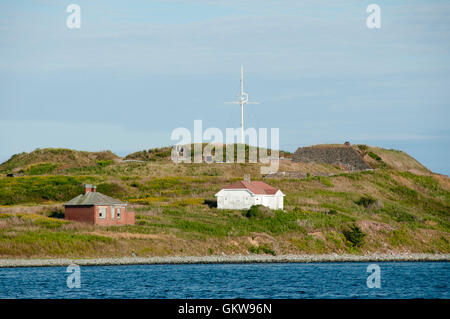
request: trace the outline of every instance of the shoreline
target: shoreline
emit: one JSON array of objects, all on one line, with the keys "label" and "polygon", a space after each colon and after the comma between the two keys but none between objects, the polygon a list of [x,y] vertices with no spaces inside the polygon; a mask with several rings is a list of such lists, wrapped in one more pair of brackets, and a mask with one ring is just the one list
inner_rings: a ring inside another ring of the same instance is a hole
[{"label": "shoreline", "polygon": [[401,261],[450,261],[450,254],[426,254],[422,253],[412,254],[394,254],[342,255],[333,254],[311,255],[280,255],[276,256],[266,255],[230,255],[196,256],[177,256],[155,257],[130,257],[108,258],[74,258],[30,259],[0,259],[0,268],[29,267],[40,267],[67,266],[71,264],[76,264],[82,266],[130,265],[147,265],[170,264],[225,264],[248,263],[302,263],[335,262],[378,262]]}]

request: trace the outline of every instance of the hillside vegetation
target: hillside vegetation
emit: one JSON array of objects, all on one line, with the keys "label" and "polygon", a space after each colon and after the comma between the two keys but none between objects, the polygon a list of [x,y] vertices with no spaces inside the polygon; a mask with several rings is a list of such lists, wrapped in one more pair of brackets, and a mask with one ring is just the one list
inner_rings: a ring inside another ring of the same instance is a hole
[{"label": "hillside vegetation", "polygon": [[54,173],[68,168],[88,166],[97,165],[101,165],[107,163],[111,163],[115,160],[121,159],[119,157],[110,151],[95,152],[79,151],[61,148],[47,148],[43,149],[37,149],[29,153],[24,152],[22,153],[13,155],[9,160],[0,165],[0,173],[16,173],[30,175],[38,175]]},{"label": "hillside vegetation", "polygon": [[[110,152],[93,153],[65,150],[58,154],[53,148],[16,155],[0,166],[0,226],[0,257],[73,257],[181,255],[240,254],[323,253],[409,252],[450,253],[450,182],[448,177],[432,173],[404,152],[373,147],[353,146],[374,169],[360,172],[348,172],[339,166],[313,163],[295,163],[288,160],[281,160],[279,171],[304,173],[306,178],[266,178],[260,174],[261,164],[216,164],[176,164],[170,161],[170,147],[131,154],[126,159],[137,159],[143,162],[123,161]],[[130,202],[130,209],[136,212],[136,225],[103,227],[62,220],[62,203],[83,192],[83,183],[92,183],[98,185],[97,191]],[[256,206],[249,211],[219,210],[215,207],[215,193],[229,183],[242,178],[244,174],[278,187],[286,194],[284,211],[272,211]],[[58,166],[54,170],[35,169],[41,163]],[[20,177],[5,177],[11,171],[24,173]]]}]

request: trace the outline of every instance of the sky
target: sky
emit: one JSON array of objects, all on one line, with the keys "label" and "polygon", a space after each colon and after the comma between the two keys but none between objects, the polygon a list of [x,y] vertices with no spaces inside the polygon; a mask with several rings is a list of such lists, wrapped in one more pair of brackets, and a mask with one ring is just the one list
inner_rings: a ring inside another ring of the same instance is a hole
[{"label": "sky", "polygon": [[[7,160],[13,154],[45,147],[62,147],[91,151],[110,150],[122,156],[139,150],[175,144],[170,135],[175,128],[184,127],[193,131],[194,120],[203,120],[203,128],[240,128],[240,106],[223,103],[235,100],[239,90],[240,65],[244,66],[246,91],[250,99],[261,104],[245,106],[245,128],[279,128],[281,150],[295,151],[298,147],[316,144],[350,142],[403,150],[437,173],[450,175],[450,1],[406,1],[240,0],[177,0],[156,1],[74,0],[13,0],[0,2],[0,162]],[[66,24],[68,4],[77,3],[81,9],[81,29],[69,29]],[[377,3],[381,9],[381,29],[369,29],[366,24],[368,4]]]}]

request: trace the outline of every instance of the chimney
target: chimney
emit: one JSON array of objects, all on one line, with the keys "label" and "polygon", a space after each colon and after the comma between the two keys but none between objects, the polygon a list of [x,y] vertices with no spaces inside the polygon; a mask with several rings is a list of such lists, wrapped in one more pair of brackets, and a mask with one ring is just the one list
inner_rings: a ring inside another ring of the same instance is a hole
[{"label": "chimney", "polygon": [[85,189],[84,194],[86,194],[90,192],[96,192],[96,186],[94,185],[89,184],[85,184],[84,187]]},{"label": "chimney", "polygon": [[251,179],[250,181],[250,174],[244,174],[244,182],[246,182],[250,183]]}]

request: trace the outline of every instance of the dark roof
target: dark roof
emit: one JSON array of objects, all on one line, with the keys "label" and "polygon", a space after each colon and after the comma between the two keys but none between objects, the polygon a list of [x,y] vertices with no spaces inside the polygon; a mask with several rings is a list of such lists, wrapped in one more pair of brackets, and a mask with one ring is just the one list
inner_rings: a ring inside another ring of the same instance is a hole
[{"label": "dark roof", "polygon": [[79,195],[64,204],[66,206],[78,206],[105,205],[126,205],[126,203],[108,196],[100,193],[98,192],[87,192],[89,193]]},{"label": "dark roof", "polygon": [[279,189],[276,188],[269,185],[264,182],[260,181],[252,181],[248,182],[244,181],[238,181],[234,183],[223,188],[226,189],[247,189],[251,191],[252,193],[257,194],[261,194],[274,195]]}]

